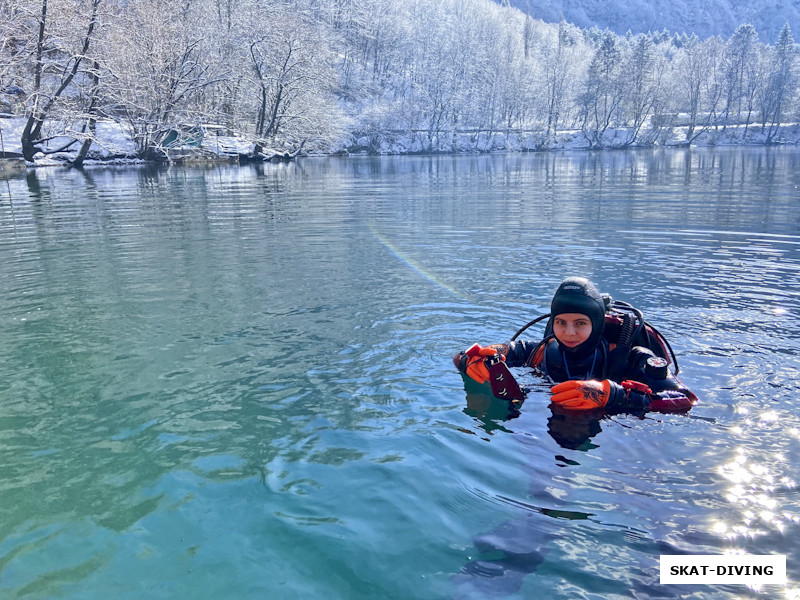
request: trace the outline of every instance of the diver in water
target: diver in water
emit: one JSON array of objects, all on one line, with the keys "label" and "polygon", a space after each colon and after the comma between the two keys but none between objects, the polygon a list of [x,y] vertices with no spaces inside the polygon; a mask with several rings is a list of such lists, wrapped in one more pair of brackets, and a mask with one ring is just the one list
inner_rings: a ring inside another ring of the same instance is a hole
[{"label": "diver in water", "polygon": [[[510,342],[483,347],[476,344],[452,359],[464,378],[469,398],[487,398],[485,386],[476,386],[488,382],[492,396],[510,401],[512,418],[526,395],[507,367],[529,367],[551,383],[551,416],[548,420],[548,432],[560,446],[581,452],[596,448],[590,441],[600,430],[600,422],[604,414],[689,411],[698,398],[677,379],[677,362],[668,343],[635,307],[600,294],[593,284],[584,278],[570,277],[561,282],[553,297],[549,313],[530,322],[514,335]],[[590,514],[531,506],[518,518],[512,519],[475,538],[470,560],[451,579],[455,588],[466,597],[496,597],[518,593],[527,575],[545,561],[549,540],[557,535],[552,524],[536,518],[538,513],[570,519],[588,519]],[[546,319],[547,323],[543,338],[537,341],[516,340],[529,326]]]},{"label": "diver in water", "polygon": [[[641,312],[625,302],[614,301],[608,296],[602,295],[592,283],[585,278],[571,277],[564,280],[557,289],[552,300],[550,313],[531,322],[516,334],[509,343],[481,347],[477,344],[452,358],[461,373],[480,383],[490,382],[494,395],[511,400],[513,404],[521,403],[523,393],[506,367],[532,367],[536,373],[552,381],[551,400],[555,406],[572,411],[603,409],[608,412],[684,412],[690,410],[698,398],[677,379],[677,363],[668,343],[643,317]],[[539,341],[516,341],[516,337],[529,326],[549,316],[543,339]],[[674,365],[674,374],[669,371],[670,364]]]}]

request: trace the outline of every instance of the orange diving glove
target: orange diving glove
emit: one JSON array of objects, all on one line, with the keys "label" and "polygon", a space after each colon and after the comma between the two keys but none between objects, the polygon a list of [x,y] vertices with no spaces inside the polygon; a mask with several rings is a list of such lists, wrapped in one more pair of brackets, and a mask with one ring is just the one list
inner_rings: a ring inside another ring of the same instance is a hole
[{"label": "orange diving glove", "polygon": [[577,410],[589,410],[604,407],[608,403],[612,386],[609,380],[571,380],[557,384],[551,388],[551,402],[566,409]]},{"label": "orange diving glove", "polygon": [[[621,384],[608,380],[590,380],[586,381],[574,380],[560,383],[551,388],[551,402],[569,410],[589,410],[603,407],[611,411],[640,412],[650,410],[658,410],[662,412],[678,412],[685,409],[684,405],[687,398],[681,393],[681,400],[672,395],[668,398],[661,398],[652,392],[651,388],[643,383],[626,379]],[[659,402],[654,404],[655,399]]]},{"label": "orange diving glove", "polygon": [[[490,375],[485,363],[486,358],[500,354],[496,348],[488,347],[481,347],[478,343],[469,348],[469,349],[454,356],[453,361],[457,369],[479,383],[484,383],[489,380]],[[501,354],[501,359],[505,361],[505,357]]]}]

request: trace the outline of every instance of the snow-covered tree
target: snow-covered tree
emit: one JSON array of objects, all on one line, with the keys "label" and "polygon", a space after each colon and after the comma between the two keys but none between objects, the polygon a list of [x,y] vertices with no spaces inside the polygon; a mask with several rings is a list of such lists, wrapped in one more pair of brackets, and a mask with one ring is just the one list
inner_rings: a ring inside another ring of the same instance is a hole
[{"label": "snow-covered tree", "polygon": [[14,105],[21,101],[25,94],[24,86],[27,82],[26,71],[32,66],[36,36],[34,32],[36,21],[32,17],[31,4],[14,0],[0,0],[0,92],[4,97],[5,110],[12,110]]},{"label": "snow-covered tree", "polygon": [[[630,145],[636,141],[644,125],[649,119],[664,103],[664,96],[662,86],[664,66],[660,53],[647,35],[639,34],[627,47],[622,70],[625,95],[623,106],[629,131],[625,144]],[[649,142],[655,141],[651,138]]]},{"label": "snow-covered tree", "polygon": [[798,51],[789,25],[787,22],[781,30],[777,42],[770,52],[768,83],[763,97],[762,108],[762,130],[767,132],[767,143],[772,143],[780,127],[786,107],[795,99],[797,90],[797,67]]},{"label": "snow-covered tree", "polygon": [[104,39],[100,62],[103,69],[103,92],[108,113],[125,120],[130,127],[139,155],[157,160],[164,157],[163,142],[178,133],[198,128],[208,117],[202,100],[204,91],[225,77],[219,64],[209,61],[208,45],[214,43],[211,32],[205,29],[208,22],[201,3],[163,3],[156,0],[128,0],[124,5],[120,5]]},{"label": "snow-covered tree", "polygon": [[674,101],[677,111],[686,115],[686,143],[691,143],[715,124],[724,88],[723,54],[724,42],[719,38],[711,38],[702,42],[695,35],[684,40],[674,60],[672,80],[675,91]]},{"label": "snow-covered tree", "polygon": [[261,23],[249,45],[250,59],[258,96],[254,118],[254,132],[257,140],[269,140],[273,145],[279,133],[301,145],[306,143],[311,132],[319,132],[324,123],[335,119],[338,111],[333,94],[337,81],[332,54],[319,35],[319,30],[299,15],[274,10]]},{"label": "snow-covered tree", "polygon": [[544,70],[544,80],[546,87],[546,136],[554,135],[557,131],[566,111],[574,101],[574,90],[570,90],[570,83],[575,81],[582,73],[579,57],[584,48],[582,42],[563,18],[559,20],[557,29],[549,28],[551,34],[542,45],[540,61]]},{"label": "snow-covered tree", "polygon": [[619,120],[621,107],[625,94],[622,82],[622,53],[615,35],[606,30],[599,39],[587,76],[585,90],[580,99],[581,121],[581,130],[592,148],[603,146],[603,137],[608,128]]},{"label": "snow-covered tree", "polygon": [[733,115],[737,123],[741,120],[743,112],[747,112],[748,104],[756,84],[753,76],[756,72],[753,68],[756,58],[758,35],[754,27],[750,24],[743,24],[738,27],[728,42],[725,53],[726,67],[726,93],[723,111],[726,126]]},{"label": "snow-covered tree", "polygon": [[26,160],[31,160],[46,140],[43,133],[46,120],[53,116],[58,116],[68,121],[75,111],[58,114],[60,108],[74,104],[80,100],[70,87],[84,67],[96,34],[98,23],[98,9],[102,0],[81,0],[74,2],[63,0],[41,0],[37,5],[28,5],[30,17],[36,24],[27,30],[35,35],[35,39],[26,43],[31,50],[26,110],[26,120],[21,139],[22,153]]}]

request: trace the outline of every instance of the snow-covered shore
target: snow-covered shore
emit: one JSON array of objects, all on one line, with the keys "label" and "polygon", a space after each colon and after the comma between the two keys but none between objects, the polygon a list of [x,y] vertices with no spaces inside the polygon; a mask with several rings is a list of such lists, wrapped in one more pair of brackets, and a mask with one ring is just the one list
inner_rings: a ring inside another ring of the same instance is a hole
[{"label": "snow-covered shore", "polygon": [[[147,162],[137,157],[136,147],[128,128],[123,124],[110,120],[98,120],[96,127],[96,132],[87,158],[83,165],[128,164],[142,164]],[[254,143],[234,136],[211,135],[205,137],[200,145],[188,147],[174,146],[171,150],[175,156],[192,154],[211,160],[215,158],[219,160],[232,160],[240,155],[245,156],[254,154]],[[61,166],[71,164],[77,154],[80,145],[78,141],[67,149],[57,152],[52,151],[63,147],[73,139],[80,139],[80,134],[76,133],[74,138],[67,135],[74,132],[65,127],[64,135],[53,137],[43,147],[46,151],[36,155],[33,161],[27,162],[28,167],[47,166]],[[0,118],[0,132],[3,144],[0,150],[7,155],[22,155],[21,138],[26,119],[19,117]]]},{"label": "snow-covered shore", "polygon": [[[761,131],[761,126],[752,124],[746,128],[742,126],[730,126],[724,129],[709,128],[698,135],[688,144],[686,127],[666,128],[662,130],[647,132],[638,138],[652,140],[644,144],[630,141],[633,136],[629,128],[610,128],[605,132],[601,144],[592,146],[581,130],[565,130],[549,136],[542,133],[470,133],[453,135],[448,132],[445,145],[430,140],[423,132],[417,134],[404,132],[388,133],[381,136],[364,136],[351,139],[345,146],[346,151],[380,154],[419,154],[433,151],[459,153],[509,151],[523,152],[534,151],[620,149],[650,147],[684,147],[688,145],[697,147],[752,145],[768,145],[767,133]],[[781,127],[779,135],[773,136],[772,145],[800,144],[800,125],[794,124]]]},{"label": "snow-covered shore", "polygon": [[[426,132],[408,132],[400,131],[351,137],[341,140],[331,154],[369,154],[394,155],[432,153],[460,153],[513,152],[634,148],[641,147],[686,147],[687,131],[685,127],[674,127],[652,132],[651,136],[639,136],[652,141],[645,145],[630,142],[630,130],[623,128],[608,129],[605,133],[601,146],[592,146],[580,130],[563,131],[546,137],[543,133],[494,132],[447,133],[439,138],[430,138]],[[188,160],[198,162],[230,161],[235,162],[241,159],[265,159],[265,153],[255,154],[256,143],[243,137],[220,135],[211,127],[199,145],[171,147],[170,152],[177,162]],[[98,122],[96,136],[84,165],[109,165],[142,164],[147,162],[137,157],[135,145],[125,125],[108,120]],[[767,144],[767,134],[756,124],[746,128],[742,126],[706,130],[692,140],[691,146],[700,147]],[[5,156],[21,155],[21,134],[25,121],[21,116],[0,118],[1,150]],[[55,166],[68,166],[76,156],[79,144],[75,143],[68,149],[58,152],[37,154],[33,161],[24,163],[26,167]],[[800,145],[800,124],[782,126],[779,135],[773,137],[772,144],[785,145]],[[51,151],[62,147],[71,139],[67,137],[53,137],[45,148]]]}]

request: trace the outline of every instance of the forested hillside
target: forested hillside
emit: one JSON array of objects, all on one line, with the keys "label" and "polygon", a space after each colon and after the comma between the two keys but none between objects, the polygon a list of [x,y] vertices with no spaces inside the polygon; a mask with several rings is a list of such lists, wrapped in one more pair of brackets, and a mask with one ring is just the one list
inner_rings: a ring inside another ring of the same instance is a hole
[{"label": "forested hillside", "polygon": [[695,34],[702,39],[716,35],[729,38],[740,24],[749,23],[754,26],[762,41],[775,43],[783,25],[788,22],[795,32],[800,26],[800,0],[759,0],[755,1],[737,0],[549,0],[545,2],[534,0],[510,0],[510,4],[530,13],[533,17],[552,23],[558,22],[561,15],[568,21],[583,28],[600,27],[624,36],[629,30],[634,34],[665,30],[678,33]]},{"label": "forested hillside", "polygon": [[254,155],[266,148],[289,152],[342,150],[380,152],[542,149],[561,146],[568,137],[590,147],[649,145],[676,141],[683,142],[756,139],[767,144],[784,140],[783,123],[798,120],[798,55],[790,25],[783,24],[775,42],[767,45],[753,25],[741,25],[727,38],[663,33],[620,36],[598,28],[583,29],[567,22],[545,23],[513,7],[486,0],[231,0],[0,0],[0,111],[24,119],[19,146],[29,161],[39,152],[69,151],[78,164],[98,148],[97,123],[112,121],[121,124],[133,140],[139,157],[163,159],[167,147],[215,131],[251,141]]}]

